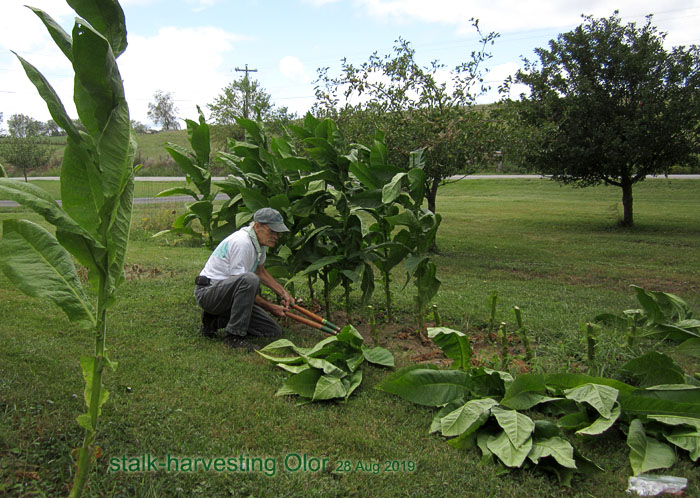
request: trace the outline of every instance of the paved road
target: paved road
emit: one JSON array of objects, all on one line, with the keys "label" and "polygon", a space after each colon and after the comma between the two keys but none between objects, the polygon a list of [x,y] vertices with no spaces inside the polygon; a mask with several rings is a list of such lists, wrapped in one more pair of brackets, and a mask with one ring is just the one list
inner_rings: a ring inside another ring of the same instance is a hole
[{"label": "paved road", "polygon": [[[449,179],[456,180],[479,180],[502,179],[532,179],[547,178],[540,175],[524,174],[518,174],[516,175],[482,175],[454,176]],[[154,198],[150,197],[133,199],[135,204],[179,203],[193,200],[188,196],[174,196],[163,198]],[[700,180],[700,174],[676,174],[678,175],[658,176],[649,176],[650,179],[689,179]],[[136,181],[150,182],[161,181],[185,181],[185,177],[135,177]],[[17,206],[16,202],[4,200],[0,200],[0,207],[10,207]],[[58,181],[59,177],[30,177],[29,180],[43,180]],[[216,199],[225,199],[229,197],[224,194],[219,194]],[[227,177],[212,177],[216,181],[225,180]],[[24,178],[14,178],[20,180]]]}]

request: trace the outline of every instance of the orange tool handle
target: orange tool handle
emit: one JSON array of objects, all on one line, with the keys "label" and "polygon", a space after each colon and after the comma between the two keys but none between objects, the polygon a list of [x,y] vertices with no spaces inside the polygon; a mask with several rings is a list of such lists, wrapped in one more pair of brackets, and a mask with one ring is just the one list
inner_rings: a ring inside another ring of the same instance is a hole
[{"label": "orange tool handle", "polygon": [[295,305],[294,303],[293,308],[298,311],[312,319],[320,323],[323,323],[324,319],[321,317],[308,310],[307,310],[296,304]]}]

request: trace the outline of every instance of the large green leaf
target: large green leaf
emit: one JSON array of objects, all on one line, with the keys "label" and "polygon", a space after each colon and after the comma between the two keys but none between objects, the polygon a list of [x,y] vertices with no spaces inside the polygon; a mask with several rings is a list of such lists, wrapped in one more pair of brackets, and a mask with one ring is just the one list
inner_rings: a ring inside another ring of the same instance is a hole
[{"label": "large green leaf", "polygon": [[390,182],[389,182],[382,187],[382,202],[385,204],[390,204],[396,200],[401,192],[402,185],[403,179],[407,177],[407,173],[403,172],[395,175]]},{"label": "large green leaf", "polygon": [[350,379],[350,383],[347,387],[347,391],[345,397],[346,400],[350,395],[358,388],[361,383],[363,378],[363,374],[361,369],[356,369],[353,373]]},{"label": "large green leaf", "polygon": [[452,370],[448,371],[417,365],[399,370],[382,381],[376,388],[398,396],[413,403],[429,406],[440,406],[446,404],[455,399],[466,397],[469,378],[468,373],[458,370]]},{"label": "large green leaf", "polygon": [[33,210],[59,229],[72,233],[84,239],[93,247],[97,249],[104,249],[104,246],[99,243],[77,222],[59,207],[55,200],[43,189],[33,184],[6,178],[0,178],[0,197],[13,200],[18,203]]},{"label": "large green leaf", "polygon": [[487,449],[498,457],[505,466],[512,467],[521,467],[531,450],[533,445],[532,438],[529,438],[517,447],[513,445],[512,441],[505,431],[496,436],[489,436],[486,442]]},{"label": "large green leaf", "polygon": [[666,440],[679,447],[689,452],[689,456],[693,461],[697,461],[700,457],[700,413],[699,418],[683,417],[656,416],[652,415],[648,416],[649,420],[654,420],[670,426],[674,426],[674,430],[668,432],[664,430],[664,436]]},{"label": "large green leaf", "polygon": [[[50,84],[36,68],[17,54],[17,57],[21,63],[27,75],[37,89],[42,98],[46,102],[49,111],[53,119],[59,127],[63,129],[75,142],[81,142],[81,137],[77,128],[68,115],[58,95]],[[68,40],[69,45],[68,49],[70,52],[70,36]],[[72,54],[68,58],[72,58]]]},{"label": "large green leaf", "polygon": [[554,401],[562,398],[551,397],[546,395],[546,387],[543,374],[524,374],[519,376],[509,385],[503,398],[499,404],[517,410],[527,410],[538,404],[550,401]]},{"label": "large green leaf", "polygon": [[69,319],[91,327],[96,325],[96,318],[93,308],[84,292],[70,255],[47,230],[31,221],[9,219],[2,222],[3,234],[0,240],[0,265],[8,278],[24,292],[30,296],[48,298],[64,310]]},{"label": "large green leaf", "polygon": [[197,109],[199,117],[199,123],[192,120],[186,120],[188,136],[191,145],[195,153],[198,163],[203,167],[209,163],[211,150],[210,147],[210,131],[209,127],[206,123],[204,116],[199,106],[197,106]]},{"label": "large green leaf", "polygon": [[476,430],[483,425],[490,415],[492,406],[498,405],[496,401],[490,398],[483,398],[469,401],[462,406],[443,416],[440,420],[440,429],[443,436],[457,436],[466,432],[468,434]]},{"label": "large green leaf", "polygon": [[317,383],[322,376],[322,371],[314,368],[310,368],[292,376],[287,380],[276,394],[279,396],[293,394],[306,398],[312,399],[313,398]]},{"label": "large green leaf", "polygon": [[173,188],[167,189],[160,192],[155,195],[156,198],[172,196],[179,195],[188,195],[192,197],[196,200],[199,200],[199,196],[196,192],[191,189],[184,187],[175,187]]},{"label": "large green leaf", "polygon": [[346,376],[347,372],[336,366],[330,362],[324,359],[320,358],[315,358],[304,356],[304,360],[312,367],[320,370],[324,373],[324,377],[333,377],[339,379]]},{"label": "large green leaf", "polygon": [[178,165],[192,180],[198,187],[203,192],[206,181],[210,181],[210,176],[209,172],[198,166],[192,153],[187,149],[178,144],[167,142],[164,148],[168,152]]},{"label": "large green leaf", "polygon": [[587,403],[598,411],[600,415],[606,418],[610,418],[614,406],[619,394],[618,390],[609,386],[591,383],[570,389],[564,391],[566,398],[583,403]]},{"label": "large green leaf", "polygon": [[622,412],[619,404],[616,404],[611,413],[611,417],[605,417],[601,416],[590,425],[577,431],[576,434],[581,435],[599,435],[606,431],[613,426],[616,421],[620,416]]},{"label": "large green leaf", "polygon": [[428,335],[443,352],[449,358],[453,360],[450,368],[466,370],[471,367],[471,362],[472,350],[468,336],[461,332],[445,327],[431,327],[427,329]]},{"label": "large green leaf", "polygon": [[351,325],[346,325],[336,336],[337,340],[345,343],[357,350],[361,350],[363,345],[363,339],[360,333]]},{"label": "large green leaf", "polygon": [[123,11],[117,1],[71,0],[66,1],[77,13],[87,21],[108,40],[114,53],[115,58],[124,52],[127,46],[125,19]]},{"label": "large green leaf", "polygon": [[346,390],[340,378],[334,376],[324,375],[319,378],[313,394],[312,400],[316,401],[321,400],[326,400],[336,398],[344,398],[346,394]]},{"label": "large green leaf", "polygon": [[574,449],[568,441],[560,437],[553,437],[544,439],[535,439],[531,450],[528,456],[533,463],[538,464],[540,458],[547,457],[553,457],[561,466],[573,469],[577,468],[574,458]]},{"label": "large green leaf", "polygon": [[535,428],[535,425],[531,418],[514,410],[506,410],[496,406],[491,409],[491,413],[496,419],[498,423],[507,435],[514,447],[518,448],[524,444],[531,436]]},{"label": "large green leaf", "polygon": [[[107,40],[91,26],[77,19],[72,32],[73,46],[73,67],[75,72],[76,88],[76,94],[74,100],[81,122],[86,128],[92,137],[98,138],[106,128],[116,105],[124,99],[124,91],[120,75],[113,52]],[[110,177],[103,182],[110,192],[116,191],[119,182]]]},{"label": "large green leaf", "polygon": [[[128,176],[118,199],[118,203],[114,211],[109,219],[110,223],[107,228],[107,238],[109,245],[109,263],[108,274],[110,285],[106,289],[110,298],[113,298],[115,289],[124,281],[124,266],[131,223],[131,217],[133,205],[134,175],[133,170],[129,167],[128,172]],[[135,147],[134,141],[131,147]],[[135,137],[132,136],[135,142]]]},{"label": "large green leaf", "polygon": [[672,448],[647,435],[643,425],[639,419],[635,419],[630,425],[627,440],[627,444],[631,449],[629,458],[632,469],[635,476],[648,471],[658,469],[671,467],[676,462],[676,456]]},{"label": "large green leaf", "polygon": [[368,348],[363,346],[362,350],[364,358],[369,362],[374,364],[389,367],[394,367],[395,363],[394,357],[392,353],[388,350],[384,348],[380,347]]},{"label": "large green leaf", "polygon": [[[42,10],[34,7],[28,6],[43,22],[53,40],[59,48],[70,61],[72,61],[72,41],[71,37],[52,17]],[[68,131],[67,129],[62,127],[60,123],[52,114],[52,116],[59,126]]]},{"label": "large green leaf", "polygon": [[685,376],[682,368],[666,355],[655,351],[650,351],[643,355],[626,362],[621,368],[621,373],[631,376],[638,381],[641,387],[647,387],[662,384],[681,384],[685,382]]},{"label": "large green leaf", "polygon": [[69,136],[64,152],[60,175],[61,180],[60,184],[62,204],[62,208],[83,227],[97,238],[104,239],[104,234],[99,231],[101,222],[100,215],[105,201],[105,197],[99,171],[94,159],[97,153],[82,143],[75,143]]}]

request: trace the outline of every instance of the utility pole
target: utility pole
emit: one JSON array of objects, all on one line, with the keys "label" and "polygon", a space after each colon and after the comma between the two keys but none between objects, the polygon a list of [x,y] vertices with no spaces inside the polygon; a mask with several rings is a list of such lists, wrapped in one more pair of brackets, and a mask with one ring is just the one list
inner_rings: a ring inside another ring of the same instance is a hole
[{"label": "utility pole", "polygon": [[249,69],[247,64],[245,64],[245,69],[243,69],[236,67],[234,71],[241,72],[245,72],[245,78],[244,76],[245,86],[245,97],[243,113],[245,118],[248,119],[249,109],[250,87],[250,83],[248,77],[248,72],[257,72],[257,69]]}]

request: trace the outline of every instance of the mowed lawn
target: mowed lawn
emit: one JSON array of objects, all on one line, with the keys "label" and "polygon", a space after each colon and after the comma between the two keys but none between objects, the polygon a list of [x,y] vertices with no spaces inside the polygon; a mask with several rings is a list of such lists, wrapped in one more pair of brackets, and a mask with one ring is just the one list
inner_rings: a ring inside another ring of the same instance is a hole
[{"label": "mowed lawn", "polygon": [[[199,337],[199,315],[192,293],[194,279],[210,252],[180,239],[149,239],[148,232],[166,228],[164,208],[138,206],[134,214],[134,235],[127,257],[127,279],[108,317],[109,356],[120,363],[116,372],[107,372],[105,383],[111,395],[103,410],[98,441],[102,455],[89,479],[89,496],[552,496],[624,496],[630,471],[625,435],[615,430],[592,440],[569,437],[575,447],[607,470],[601,474],[575,477],[571,488],[562,487],[554,476],[533,468],[502,473],[497,466],[481,463],[479,450],[457,451],[428,430],[435,410],[417,406],[374,389],[390,370],[365,366],[363,384],[346,403],[321,403],[297,407],[295,398],[274,396],[288,375],[257,355],[227,348],[222,342]],[[443,220],[438,236],[439,254],[435,257],[442,286],[435,301],[446,324],[464,331],[478,330],[489,320],[488,294],[498,291],[497,320],[513,323],[512,306],[520,306],[536,351],[530,370],[544,372],[581,371],[587,349],[578,327],[601,313],[638,307],[630,284],[676,293],[700,314],[700,180],[648,180],[635,188],[635,228],[619,229],[620,190],[612,187],[574,189],[545,180],[502,180],[464,180],[441,188],[436,205]],[[59,309],[48,302],[26,297],[0,274],[0,496],[66,496],[72,477],[71,449],[80,445],[83,434],[75,419],[84,409],[79,357],[91,351],[93,336],[70,323]],[[413,289],[399,268],[394,275],[394,290],[402,327],[380,328],[380,343],[394,352],[399,368],[415,361],[398,335],[414,334]],[[672,345],[648,340],[633,349],[625,347],[625,338],[608,329],[600,333],[598,351],[604,375],[614,376],[621,362],[652,349],[673,353]],[[700,496],[696,466],[684,456],[667,474],[689,478],[688,496]],[[182,464],[199,458],[202,462],[218,458],[237,464],[225,470],[188,470]],[[309,346],[323,338],[311,329],[292,327],[286,336],[297,344]],[[367,313],[359,307],[350,319],[334,310],[333,318],[364,325]],[[35,215],[3,207],[0,218]],[[373,305],[381,311],[383,291],[378,283]],[[700,371],[700,365],[679,358],[690,373]],[[138,468],[138,461],[165,463],[158,468]],[[340,309],[343,296],[337,294],[334,303]],[[494,357],[486,365],[496,367],[499,359]]]}]

